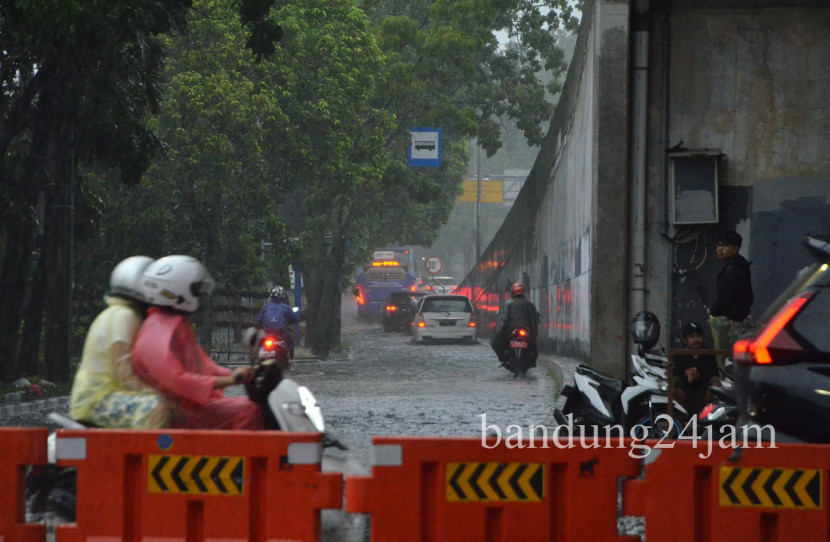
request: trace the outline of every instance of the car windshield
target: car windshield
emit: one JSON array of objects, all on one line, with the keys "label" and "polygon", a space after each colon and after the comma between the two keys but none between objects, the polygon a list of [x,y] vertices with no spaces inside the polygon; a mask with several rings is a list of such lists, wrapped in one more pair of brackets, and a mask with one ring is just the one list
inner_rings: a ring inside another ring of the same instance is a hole
[{"label": "car windshield", "polygon": [[764,312],[758,321],[761,326],[765,325],[768,320],[780,310],[783,305],[799,292],[817,282],[823,274],[828,272],[828,265],[816,263],[807,267],[803,268],[797,273],[795,278],[788,288],[786,288]]},{"label": "car windshield", "polygon": [[443,298],[441,299],[426,299],[423,304],[422,312],[472,312],[468,300],[463,298]]}]

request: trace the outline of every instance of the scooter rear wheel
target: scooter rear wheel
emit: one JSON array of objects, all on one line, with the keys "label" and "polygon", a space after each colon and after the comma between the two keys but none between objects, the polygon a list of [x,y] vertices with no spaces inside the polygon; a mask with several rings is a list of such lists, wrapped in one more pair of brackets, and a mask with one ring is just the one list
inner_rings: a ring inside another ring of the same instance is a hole
[{"label": "scooter rear wheel", "polygon": [[638,439],[665,439],[663,438],[675,439],[680,435],[682,428],[676,417],[669,418],[668,414],[664,411],[654,411],[654,422],[650,413],[645,409],[633,417],[636,421],[631,427],[630,432],[632,437]]}]

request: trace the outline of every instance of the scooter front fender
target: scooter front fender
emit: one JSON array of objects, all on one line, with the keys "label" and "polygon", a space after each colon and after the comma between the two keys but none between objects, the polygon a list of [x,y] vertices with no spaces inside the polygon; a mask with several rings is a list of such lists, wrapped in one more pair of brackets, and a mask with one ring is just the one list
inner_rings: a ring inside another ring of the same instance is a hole
[{"label": "scooter front fender", "polygon": [[582,396],[583,401],[586,407],[594,410],[604,418],[613,419],[613,415],[598,391],[595,386],[595,382],[587,376],[575,373],[574,380],[577,388]]}]

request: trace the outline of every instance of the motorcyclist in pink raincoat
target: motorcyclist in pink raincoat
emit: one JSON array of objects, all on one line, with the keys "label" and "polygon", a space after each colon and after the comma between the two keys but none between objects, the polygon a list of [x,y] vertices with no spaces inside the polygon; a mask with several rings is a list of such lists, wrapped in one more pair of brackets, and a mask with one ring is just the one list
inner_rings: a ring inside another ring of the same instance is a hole
[{"label": "motorcyclist in pink raincoat", "polygon": [[263,414],[260,406],[245,397],[225,397],[222,390],[227,386],[251,381],[254,374],[252,367],[237,368],[232,371],[214,363],[198,343],[188,320],[188,315],[199,309],[199,295],[210,293],[214,284],[212,277],[199,261],[189,256],[174,255],[161,258],[149,266],[143,276],[143,292],[151,307],[134,343],[132,357],[134,371],[143,380],[165,394],[178,407],[172,422],[174,427],[209,429],[242,429],[259,430],[264,428]]}]

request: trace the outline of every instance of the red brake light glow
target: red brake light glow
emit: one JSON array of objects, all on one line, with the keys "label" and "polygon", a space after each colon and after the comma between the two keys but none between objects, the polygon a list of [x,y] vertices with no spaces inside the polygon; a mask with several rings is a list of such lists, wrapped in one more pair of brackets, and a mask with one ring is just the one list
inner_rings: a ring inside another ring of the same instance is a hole
[{"label": "red brake light glow", "polygon": [[425,323],[424,316],[420,314],[419,319],[417,326],[422,328],[427,326],[426,325]]},{"label": "red brake light glow", "polygon": [[525,337],[527,334],[527,332],[523,329],[519,329],[518,331],[518,335],[521,337]]},{"label": "red brake light glow", "polygon": [[397,310],[397,307],[393,305],[388,305],[387,304],[386,309],[389,312],[393,312]]},{"label": "red brake light glow", "polygon": [[275,339],[271,337],[266,337],[263,341],[263,348],[267,351],[275,350],[274,349],[277,343],[276,339]]},{"label": "red brake light glow", "polygon": [[702,409],[698,415],[698,418],[702,420],[706,419],[706,418],[714,409],[715,408],[713,403],[709,403]]},{"label": "red brake light glow", "polygon": [[[781,309],[775,315],[756,338],[740,340],[733,345],[733,359],[738,362],[746,363],[769,364],[774,362],[769,350],[770,345],[777,337],[781,336],[784,328],[810,299],[814,293],[809,291],[803,293],[789,302]],[[785,337],[793,346],[797,347],[791,337]]]}]

